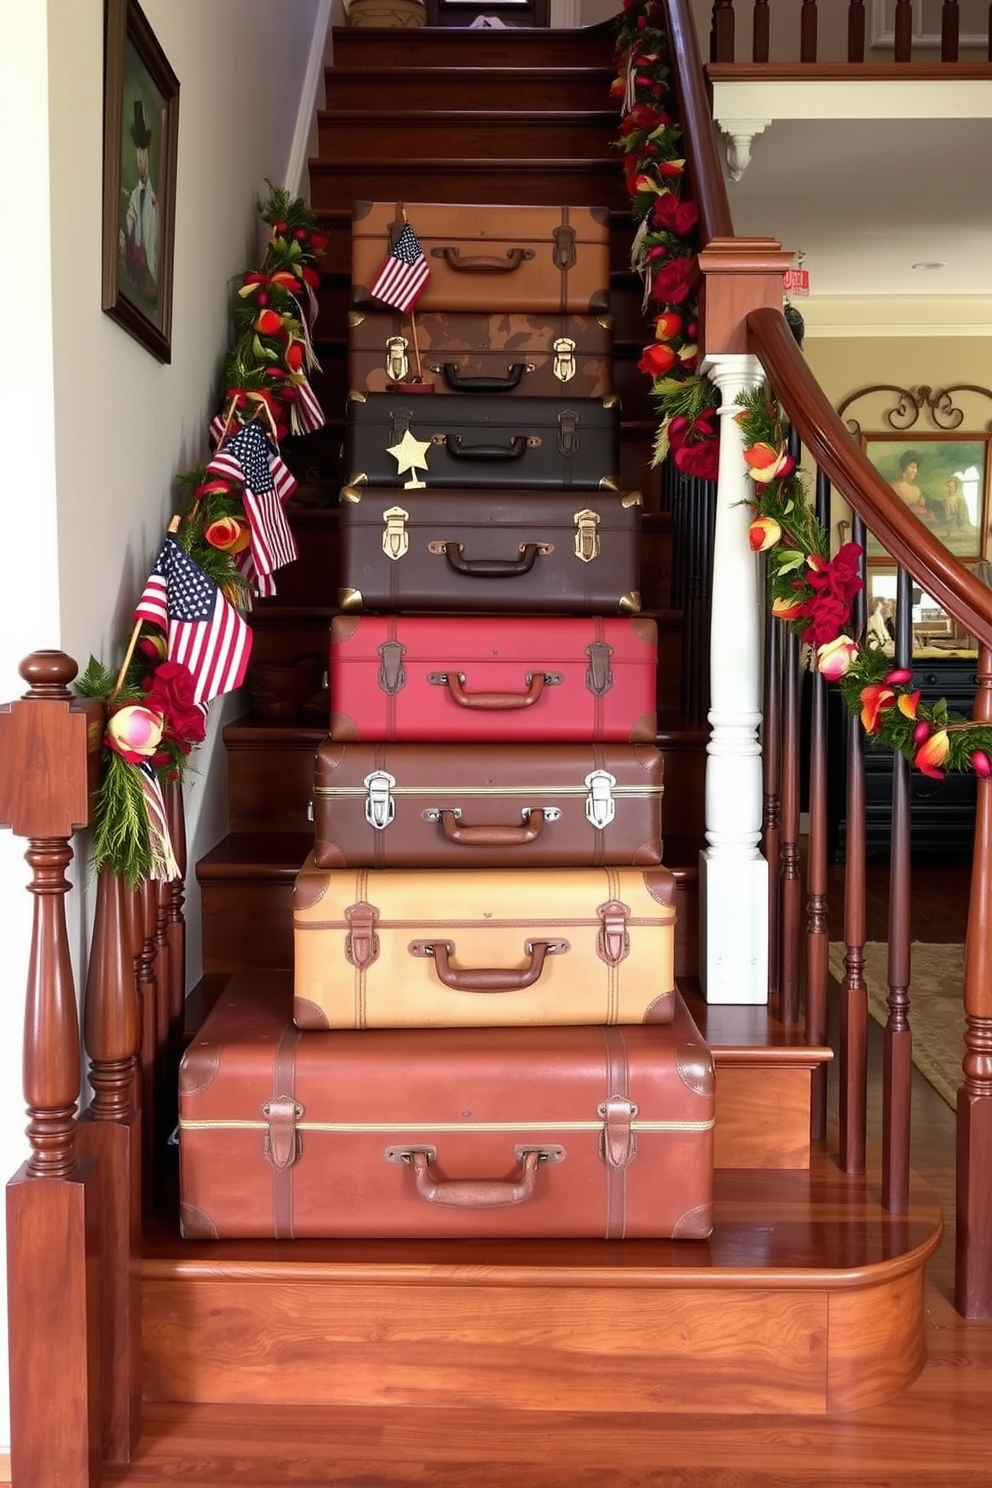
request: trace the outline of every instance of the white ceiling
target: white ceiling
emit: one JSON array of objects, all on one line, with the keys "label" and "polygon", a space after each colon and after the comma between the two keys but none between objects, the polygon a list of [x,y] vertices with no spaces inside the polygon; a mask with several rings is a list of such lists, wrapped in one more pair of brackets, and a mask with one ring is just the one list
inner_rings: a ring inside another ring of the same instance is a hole
[{"label": "white ceiling", "polygon": [[[871,112],[871,107],[825,85],[819,98],[810,89],[779,97],[767,85],[758,97],[739,94],[714,97],[714,112],[728,125],[735,115],[763,115],[767,126],[752,139],[751,158],[739,180],[726,179],[735,234],[777,238],[787,250],[804,250],[812,300],[833,297],[933,297],[973,299],[976,317],[987,324],[992,295],[992,98],[988,85],[960,83],[936,109],[966,117],[843,117]],[[942,262],[941,270],[913,270],[918,262]],[[718,134],[721,157],[727,140]],[[967,303],[958,311],[967,318]]]}]

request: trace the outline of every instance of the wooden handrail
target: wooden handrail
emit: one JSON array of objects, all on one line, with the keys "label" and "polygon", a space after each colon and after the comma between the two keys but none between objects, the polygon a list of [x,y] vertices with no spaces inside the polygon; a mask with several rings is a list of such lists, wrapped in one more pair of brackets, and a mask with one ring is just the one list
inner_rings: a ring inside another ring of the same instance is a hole
[{"label": "wooden handrail", "polygon": [[753,311],[746,317],[749,340],[788,416],[798,430],[807,451],[860,516],[888,553],[968,631],[985,645],[992,647],[992,593],[939,542],[912,514],[902,509],[890,488],[845,427],[811,373],[781,312],[766,308]]},{"label": "wooden handrail", "polygon": [[714,239],[725,239],[733,236],[731,213],[712,126],[712,117],[696,37],[690,0],[667,0],[667,21],[670,43],[673,82],[679,105],[688,174],[699,215],[701,241],[704,246]]}]

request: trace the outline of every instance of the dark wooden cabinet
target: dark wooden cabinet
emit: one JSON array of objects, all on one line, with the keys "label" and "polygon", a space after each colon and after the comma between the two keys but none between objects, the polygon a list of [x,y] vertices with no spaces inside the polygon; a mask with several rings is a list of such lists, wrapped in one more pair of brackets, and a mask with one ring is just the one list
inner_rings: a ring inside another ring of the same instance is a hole
[{"label": "dark wooden cabinet", "polygon": [[[931,779],[914,769],[910,776],[912,861],[923,863],[958,863],[971,861],[977,781],[971,773],[951,772],[942,780]],[[838,689],[830,688],[828,706],[828,814],[830,826],[830,853],[834,862],[843,862],[846,844],[846,707]],[[869,861],[884,861],[889,856],[891,837],[892,752],[866,744],[865,752],[866,796],[866,847]],[[974,659],[920,659],[914,667],[913,686],[921,689],[923,703],[931,704],[944,698],[951,711],[970,716],[977,683]]]}]

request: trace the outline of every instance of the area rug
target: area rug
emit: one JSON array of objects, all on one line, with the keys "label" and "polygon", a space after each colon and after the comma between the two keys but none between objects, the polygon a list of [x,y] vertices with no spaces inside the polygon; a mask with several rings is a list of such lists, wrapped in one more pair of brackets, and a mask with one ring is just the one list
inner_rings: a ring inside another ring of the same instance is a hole
[{"label": "area rug", "polygon": [[[934,944],[913,942],[911,948],[909,1021],[912,1034],[914,1065],[949,1106],[956,1107],[956,1094],[962,1079],[961,1062],[964,1052],[963,969],[965,948],[960,944]],[[869,1009],[874,1020],[883,1027],[887,1020],[887,945],[883,942],[868,942],[865,947],[866,965],[865,972]],[[829,948],[829,970],[839,983],[844,979],[844,945],[834,941]]]}]

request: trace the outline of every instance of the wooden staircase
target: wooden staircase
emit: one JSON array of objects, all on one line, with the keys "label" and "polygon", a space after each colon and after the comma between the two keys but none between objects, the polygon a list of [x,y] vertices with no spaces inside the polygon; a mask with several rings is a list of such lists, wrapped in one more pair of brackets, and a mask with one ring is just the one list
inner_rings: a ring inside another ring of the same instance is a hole
[{"label": "wooden staircase", "polygon": [[[670,608],[671,522],[648,464],[653,426],[645,383],[635,366],[644,340],[639,283],[628,269],[631,226],[609,110],[613,31],[337,31],[319,126],[320,156],[311,166],[312,202],[329,240],[315,344],[325,372],[313,382],[329,420],[326,429],[283,450],[305,489],[291,516],[303,554],[252,618],[258,660],[325,650],[336,586],[337,490],[346,393],[345,348],[352,198],[603,204],[612,212],[617,385],[624,403],[622,480],[645,494],[643,594],[661,629],[660,743],[665,755],[665,861],[679,879],[677,974],[718,1063],[715,1230],[707,1242],[210,1243],[180,1241],[169,1197],[146,1225],[142,1276],[147,1400],[188,1404],[478,1407],[490,1410],[826,1414],[886,1400],[912,1381],[923,1363],[923,1266],[940,1239],[940,1212],[928,1192],[916,1188],[907,1214],[889,1215],[879,1206],[877,1177],[844,1177],[827,1142],[809,1142],[810,1084],[832,1054],[757,1008],[707,1008],[697,993],[697,856],[702,837],[706,729],[681,715],[681,615]],[[230,833],[195,866],[202,893],[204,978],[190,1002],[194,1017],[218,994],[228,973],[247,966],[284,984],[292,963],[292,881],[312,841],[309,807],[313,753],[325,730],[317,716],[271,724],[247,714],[224,730],[229,762]]]}]

